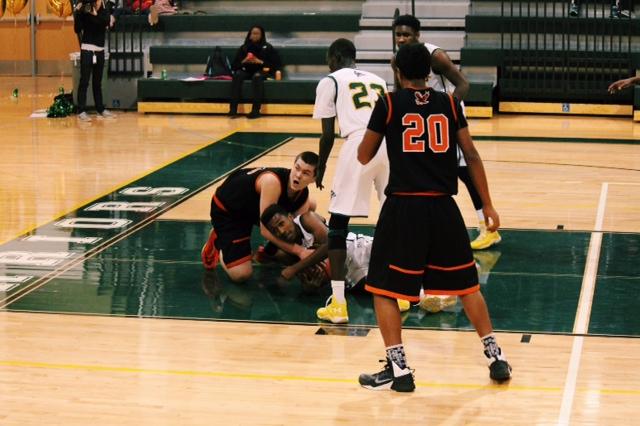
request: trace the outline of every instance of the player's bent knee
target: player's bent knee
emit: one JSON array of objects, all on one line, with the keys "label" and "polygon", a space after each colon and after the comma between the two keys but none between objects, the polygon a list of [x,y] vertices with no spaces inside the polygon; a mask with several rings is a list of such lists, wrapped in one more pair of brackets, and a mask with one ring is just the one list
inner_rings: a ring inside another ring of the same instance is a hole
[{"label": "player's bent knee", "polygon": [[250,279],[252,275],[252,268],[251,261],[249,260],[241,264],[230,267],[225,267],[228,276],[231,281],[238,283],[244,282]]}]

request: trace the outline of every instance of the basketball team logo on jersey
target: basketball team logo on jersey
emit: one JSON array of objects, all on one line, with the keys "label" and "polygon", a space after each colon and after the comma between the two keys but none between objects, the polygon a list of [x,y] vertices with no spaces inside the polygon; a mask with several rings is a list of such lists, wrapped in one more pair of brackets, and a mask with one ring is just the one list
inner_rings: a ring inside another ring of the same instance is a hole
[{"label": "basketball team logo on jersey", "polygon": [[417,106],[425,105],[429,103],[429,99],[430,93],[428,92],[423,93],[418,91],[416,91],[415,93],[414,91],[415,98],[415,102]]}]

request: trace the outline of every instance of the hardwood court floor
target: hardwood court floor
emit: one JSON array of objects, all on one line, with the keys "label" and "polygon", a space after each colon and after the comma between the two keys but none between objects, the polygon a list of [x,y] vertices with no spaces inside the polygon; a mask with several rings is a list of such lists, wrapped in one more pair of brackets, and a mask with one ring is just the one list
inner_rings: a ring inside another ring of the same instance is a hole
[{"label": "hardwood court floor", "polygon": [[[411,395],[367,391],[357,386],[357,374],[376,370],[383,351],[378,329],[347,329],[323,328],[329,335],[315,335],[319,325],[284,324],[259,318],[250,322],[162,319],[173,305],[207,303],[194,277],[189,299],[174,299],[170,282],[201,274],[197,260],[184,261],[179,254],[145,250],[172,244],[126,238],[100,254],[87,254],[84,267],[73,267],[23,297],[14,299],[0,311],[0,424],[16,424],[387,424],[395,420],[410,424],[626,424],[636,415],[640,392],[640,375],[635,367],[640,351],[637,329],[623,327],[630,317],[619,313],[637,311],[636,297],[640,274],[637,265],[640,198],[640,126],[626,119],[532,116],[500,116],[491,120],[471,120],[471,129],[487,168],[495,202],[505,227],[513,230],[501,257],[519,259],[539,282],[554,291],[530,294],[531,287],[521,285],[524,267],[503,268],[489,278],[489,301],[498,321],[503,321],[502,305],[523,307],[520,324],[500,328],[499,339],[514,367],[514,378],[508,386],[491,384],[476,335],[459,325],[459,314],[437,314],[425,328],[415,307],[407,321],[417,327],[404,332],[410,364],[416,369],[417,391]],[[27,119],[32,110],[48,106],[62,79],[0,79],[3,141],[0,145],[1,211],[0,243],[11,242],[26,230],[45,228],[50,222],[115,191],[236,131],[318,134],[320,125],[309,118],[273,117],[252,121],[224,117],[120,114],[117,119],[81,124],[74,119]],[[200,231],[185,234],[175,251],[193,259],[204,239],[211,187],[165,213],[155,225],[161,236],[164,225],[178,226],[182,220],[199,226]],[[549,234],[559,226],[581,233],[582,244],[561,252],[580,274],[547,270],[557,251],[532,237],[529,244],[514,237],[526,228]],[[251,164],[288,166],[298,151],[317,148],[317,138],[297,137]],[[562,276],[577,282],[571,312],[558,312]],[[458,199],[468,225],[475,225],[473,211],[463,188]],[[272,302],[276,309],[302,309],[301,318],[309,314],[311,304],[295,301],[287,305]],[[275,297],[269,283],[250,283],[258,298]],[[0,276],[33,272],[0,262]],[[532,319],[547,315],[551,332],[538,332]],[[327,191],[313,190],[321,213],[326,213]],[[247,293],[225,291],[221,297],[240,305]],[[329,184],[339,143],[334,150],[326,177]],[[610,328],[590,329],[590,312],[594,323],[611,323]],[[17,102],[9,96],[16,83],[21,88]],[[51,311],[83,314],[37,313],[45,310],[48,302]],[[158,272],[173,264],[174,274]],[[125,278],[135,285],[117,286]],[[598,144],[575,138],[604,140]],[[12,294],[0,291],[0,301]],[[159,308],[157,297],[169,304]],[[530,245],[543,244],[530,254]],[[61,309],[65,302],[76,311]],[[70,300],[80,292],[81,302]],[[138,281],[151,285],[135,288]]]}]

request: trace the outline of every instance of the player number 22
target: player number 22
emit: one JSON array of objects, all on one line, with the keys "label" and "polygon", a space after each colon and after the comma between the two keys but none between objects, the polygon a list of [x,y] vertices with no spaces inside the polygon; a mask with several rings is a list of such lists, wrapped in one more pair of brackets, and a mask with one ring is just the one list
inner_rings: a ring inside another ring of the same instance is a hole
[{"label": "player number 22", "polygon": [[[349,85],[350,90],[353,92],[352,97],[353,102],[356,109],[365,108],[372,108],[372,104],[369,101],[369,92],[366,85],[360,82],[351,82]],[[385,91],[383,86],[373,83],[369,83],[369,89],[378,93],[378,96],[384,96]]]},{"label": "player number 22", "polygon": [[402,134],[403,148],[403,152],[425,152],[425,140],[423,138],[425,131],[425,123],[428,130],[428,138],[429,148],[435,153],[442,153],[447,152],[449,145],[449,135],[448,118],[442,114],[437,114],[429,115],[426,120],[419,114],[414,113],[407,113],[402,118],[402,125],[406,127]]}]

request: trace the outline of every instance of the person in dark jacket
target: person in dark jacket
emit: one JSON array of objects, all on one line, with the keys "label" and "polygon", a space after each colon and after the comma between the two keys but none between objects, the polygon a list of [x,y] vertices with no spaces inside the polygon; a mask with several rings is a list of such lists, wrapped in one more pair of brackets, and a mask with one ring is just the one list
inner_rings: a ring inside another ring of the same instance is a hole
[{"label": "person in dark jacket", "polygon": [[92,121],[86,111],[86,100],[89,78],[92,77],[92,87],[96,111],[99,118],[112,118],[113,114],[106,110],[103,101],[101,84],[105,60],[105,41],[107,28],[114,26],[115,20],[103,5],[103,0],[80,0],[74,11],[74,29],[80,39],[80,79],[77,98],[79,119],[83,121]]},{"label": "person in dark jacket", "polygon": [[254,25],[248,32],[243,45],[238,50],[235,56],[232,66],[234,73],[232,81],[232,89],[229,115],[233,117],[237,117],[237,109],[241,94],[243,81],[247,79],[251,79],[253,88],[253,103],[251,112],[247,118],[256,118],[260,117],[260,109],[264,94],[264,79],[274,76],[276,72],[281,66],[279,55],[272,45],[266,41],[266,37],[264,28],[258,25]]}]

